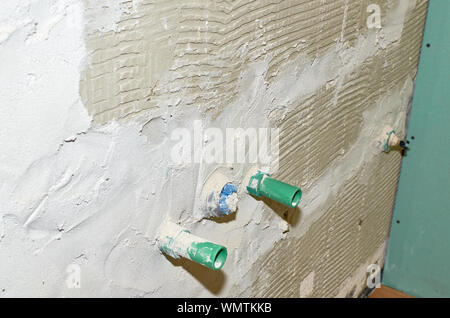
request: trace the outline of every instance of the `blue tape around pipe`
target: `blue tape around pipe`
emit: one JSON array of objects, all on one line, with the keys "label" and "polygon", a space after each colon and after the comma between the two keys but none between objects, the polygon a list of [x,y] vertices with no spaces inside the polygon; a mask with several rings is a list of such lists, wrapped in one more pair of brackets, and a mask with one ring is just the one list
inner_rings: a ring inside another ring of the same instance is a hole
[{"label": "blue tape around pipe", "polygon": [[227,202],[226,201],[229,196],[237,192],[237,189],[235,185],[230,183],[227,183],[222,189],[220,194],[219,205],[219,209],[222,214],[227,215],[228,215],[233,212],[228,206]]}]

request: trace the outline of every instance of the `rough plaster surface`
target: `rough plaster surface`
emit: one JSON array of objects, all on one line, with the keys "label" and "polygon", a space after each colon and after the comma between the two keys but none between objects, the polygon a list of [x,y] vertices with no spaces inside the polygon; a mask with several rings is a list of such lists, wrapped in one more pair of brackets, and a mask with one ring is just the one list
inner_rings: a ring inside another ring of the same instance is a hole
[{"label": "rough plaster surface", "polygon": [[[295,1],[107,1],[103,3],[89,0],[15,1],[0,4],[0,60],[1,66],[0,185],[0,295],[25,296],[355,296],[364,288],[367,265],[383,261],[401,159],[397,152],[383,153],[376,137],[387,124],[403,134],[417,66],[427,5],[426,1],[299,0]],[[220,172],[239,186],[253,166],[206,165],[178,166],[170,163],[171,131],[179,126],[192,129],[194,120],[200,120],[203,127],[280,127],[280,167],[275,176],[305,190],[299,209],[288,210],[270,201],[257,201],[239,190],[238,212],[222,220],[201,219],[195,212],[205,183],[213,173]],[[159,225],[168,218],[197,234],[227,246],[230,257],[221,272],[214,272],[188,261],[167,258],[157,250],[154,240]],[[366,28],[368,4],[379,3],[382,13],[382,29]],[[80,288],[67,288],[68,271],[74,263],[80,267]]]}]

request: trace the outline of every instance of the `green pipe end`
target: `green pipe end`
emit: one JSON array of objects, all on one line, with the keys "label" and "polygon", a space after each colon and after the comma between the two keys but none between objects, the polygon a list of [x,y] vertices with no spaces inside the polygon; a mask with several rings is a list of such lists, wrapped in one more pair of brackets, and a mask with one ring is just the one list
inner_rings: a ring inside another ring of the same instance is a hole
[{"label": "green pipe end", "polygon": [[272,178],[267,174],[259,171],[249,179],[249,183],[247,187],[247,191],[251,194],[257,197],[264,196],[287,206],[293,208],[297,207],[300,201],[302,196],[302,192],[300,188],[296,187]]},{"label": "green pipe end", "polygon": [[302,193],[301,189],[297,188],[299,189],[293,194],[291,201],[291,206],[293,207],[297,207],[300,201],[302,196]]},{"label": "green pipe end", "polygon": [[219,245],[209,242],[193,242],[187,252],[190,258],[190,259],[207,267],[214,270],[220,270],[224,265],[226,261],[227,257],[227,249],[223,246]]}]

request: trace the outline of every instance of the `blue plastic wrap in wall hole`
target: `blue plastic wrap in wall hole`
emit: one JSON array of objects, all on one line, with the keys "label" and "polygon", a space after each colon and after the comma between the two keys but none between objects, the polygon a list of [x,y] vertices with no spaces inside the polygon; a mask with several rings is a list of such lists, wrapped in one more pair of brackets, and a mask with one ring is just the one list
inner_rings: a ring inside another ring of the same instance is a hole
[{"label": "blue plastic wrap in wall hole", "polygon": [[220,194],[219,205],[219,209],[222,214],[227,215],[233,212],[234,211],[231,211],[226,202],[227,198],[232,194],[237,192],[237,190],[236,186],[230,183],[227,183],[222,189]]}]

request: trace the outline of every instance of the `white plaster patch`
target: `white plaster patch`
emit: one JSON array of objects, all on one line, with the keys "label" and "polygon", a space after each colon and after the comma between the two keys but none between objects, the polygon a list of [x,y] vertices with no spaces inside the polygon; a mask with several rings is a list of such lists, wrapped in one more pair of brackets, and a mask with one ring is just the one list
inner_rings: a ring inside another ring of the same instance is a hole
[{"label": "white plaster patch", "polygon": [[389,0],[387,5],[388,9],[385,21],[378,35],[378,41],[381,48],[385,48],[391,43],[400,40],[403,30],[404,24],[409,12],[416,7],[416,0],[410,0],[406,1],[402,0]]},{"label": "white plaster patch", "polygon": [[315,273],[316,272],[312,271],[303,279],[300,285],[300,297],[304,298],[309,296],[312,294],[314,287],[314,279]]},{"label": "white plaster patch", "polygon": [[[83,24],[82,20],[83,8],[78,0],[60,0],[51,2],[27,2],[16,6],[12,15],[16,21],[28,21],[27,26],[36,25],[36,28],[18,28],[8,35],[8,41],[1,42],[0,59],[0,83],[3,88],[0,93],[0,110],[2,123],[0,127],[0,144],[2,145],[0,175],[2,180],[20,176],[35,160],[55,151],[65,138],[86,130],[90,121],[86,111],[81,103],[78,90],[81,63],[86,53],[83,38]],[[7,5],[3,1],[0,5],[0,12],[9,8],[2,8]]]},{"label": "white plaster patch", "polygon": [[28,12],[30,9],[30,1],[25,1],[18,3],[11,1],[2,1],[0,4],[0,44],[8,39],[11,35],[25,26],[29,25],[33,21]]},{"label": "white plaster patch", "polygon": [[88,26],[87,33],[90,34],[98,31],[101,32],[118,31],[118,23],[124,15],[129,15],[136,11],[138,7],[142,2],[144,0],[133,0],[129,1],[121,0],[104,0],[100,1],[96,0],[84,0],[86,7],[86,23]]}]

